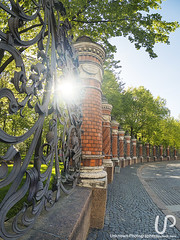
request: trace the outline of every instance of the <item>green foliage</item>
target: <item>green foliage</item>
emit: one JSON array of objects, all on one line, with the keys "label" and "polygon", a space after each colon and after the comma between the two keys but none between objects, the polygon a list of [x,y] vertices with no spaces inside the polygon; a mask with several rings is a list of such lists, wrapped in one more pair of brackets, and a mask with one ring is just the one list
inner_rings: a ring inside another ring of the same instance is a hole
[{"label": "green foliage", "polygon": [[110,103],[113,105],[112,114],[117,117],[120,115],[122,107],[122,103],[121,94],[123,91],[123,84],[122,82],[118,82],[115,75],[112,71],[108,70],[107,69],[104,73],[104,77],[102,87],[103,94],[104,94],[109,102]]},{"label": "green foliage", "polygon": [[123,128],[131,133],[131,136],[136,136],[136,138],[141,138],[144,143],[148,142],[151,144],[169,146],[180,148],[180,122],[171,117],[170,116],[170,112],[166,105],[166,101],[158,96],[157,98],[154,98],[150,91],[141,86],[142,87],[136,88],[130,88],[125,91],[125,90],[119,87],[119,83],[112,71],[105,71],[103,84],[102,85],[103,94],[105,95],[109,103],[113,106],[112,115],[120,124]]},{"label": "green foliage", "polygon": [[115,52],[116,48],[110,44],[109,40],[111,37],[120,36],[128,37],[129,41],[133,43],[138,50],[143,46],[149,54],[151,58],[158,56],[154,53],[153,48],[156,42],[160,42],[164,43],[169,44],[169,34],[174,31],[179,26],[178,22],[167,22],[163,20],[161,15],[157,13],[151,14],[150,13],[151,8],[155,10],[161,8],[162,0],[153,0],[149,1],[139,0],[126,0],[110,1],[106,0],[102,1],[88,0],[76,0],[68,1],[62,0],[67,9],[67,15],[72,24],[73,30],[75,36],[86,35],[101,43],[106,48],[107,52]]},{"label": "green foliage", "polygon": [[[127,128],[131,130],[131,135],[136,135],[141,132],[142,137],[147,136],[151,136],[159,121],[163,118],[168,115],[169,111],[165,106],[165,101],[159,97],[155,99],[148,89],[147,91],[144,87],[138,87],[140,88],[128,89],[126,92],[123,97],[124,114],[122,116],[121,120],[124,124],[123,125]],[[151,139],[147,139],[148,141]]]},{"label": "green foliage", "polygon": [[[131,131],[131,134],[140,135],[145,139],[146,135],[148,141],[156,142],[160,141],[159,133],[162,133],[162,129],[159,125],[160,121],[165,130],[169,126],[175,126],[170,130],[178,133],[179,123],[168,120],[169,112],[165,105],[165,101],[160,98],[154,99],[151,93],[142,87],[138,89],[131,89],[124,91],[122,81],[117,82],[117,77],[109,70],[118,67],[119,62],[113,60],[113,54],[116,50],[116,47],[110,44],[109,39],[116,36],[123,36],[128,38],[134,44],[137,49],[144,47],[152,59],[157,56],[153,50],[155,43],[160,42],[169,44],[169,34],[174,31],[180,26],[178,22],[167,22],[163,20],[161,15],[157,13],[150,14],[151,10],[161,9],[162,0],[105,0],[101,1],[89,0],[73,0],[69,1],[61,0],[66,8],[67,16],[72,25],[72,32],[75,38],[84,35],[90,36],[95,41],[103,45],[106,51],[107,55],[106,69],[102,89],[108,100],[113,106],[113,115],[120,121],[123,126]],[[33,115],[31,111],[24,109],[23,111],[24,119],[17,115],[12,116],[8,112],[8,100],[4,98],[0,103],[0,127],[10,134],[15,135],[20,135],[32,126],[38,116]],[[0,67],[4,65],[4,70],[0,80],[1,87],[7,87],[12,90],[16,97],[20,99],[24,97],[23,94],[19,95],[18,94],[11,83],[11,79],[16,68],[14,61],[6,67],[6,61],[11,55],[5,52],[5,58]],[[33,39],[41,29],[42,23],[40,17],[28,22],[19,29],[23,40],[29,39]],[[28,78],[30,73],[30,67],[33,62],[34,65],[37,61],[35,54],[37,46],[21,49],[22,54]],[[0,8],[0,30],[6,33],[9,31],[8,26],[8,19],[10,15]],[[36,11],[34,1],[24,0],[26,1],[18,1],[28,15],[31,15]],[[1,1],[6,7],[10,8],[10,1],[3,0]],[[173,139],[165,141],[172,144]],[[21,149],[26,149],[22,146],[17,146]],[[43,9],[41,9],[41,14],[43,17]],[[28,28],[28,35],[26,29],[26,28]]]},{"label": "green foliage", "polygon": [[[25,202],[28,204],[29,208],[32,204],[27,201],[27,199],[29,192],[27,192],[25,196],[16,204],[11,208],[7,215],[7,219],[9,219],[13,217],[21,210],[24,205],[24,201]],[[55,167],[53,164],[52,172],[50,180],[49,189],[52,189],[54,180],[54,178],[56,175]],[[9,185],[1,189],[0,199],[0,203],[1,202],[9,189],[11,185]],[[46,164],[42,164],[41,167],[41,173],[43,173],[47,170],[47,166]],[[26,175],[24,175],[20,185],[19,188],[23,186],[26,180]],[[13,164],[8,164],[8,175],[12,170],[13,168]],[[63,164],[60,163],[60,172],[62,171],[64,167]],[[29,169],[33,168],[33,165],[29,163],[28,168]]]},{"label": "green foliage", "polygon": [[[168,22],[162,19],[162,16],[158,13],[150,13],[151,10],[156,10],[161,8],[161,4],[163,0],[130,0],[116,0],[118,1],[110,0],[97,1],[93,0],[72,0],[70,1],[62,0],[62,2],[66,8],[66,16],[69,20],[72,26],[72,32],[75,38],[84,35],[90,36],[95,41],[103,45],[107,54],[107,59],[110,57],[112,66],[118,67],[119,62],[113,60],[113,54],[116,50],[116,47],[109,42],[109,38],[122,36],[127,38],[135,45],[136,49],[145,48],[151,58],[157,57],[157,56],[153,49],[155,43],[159,42],[169,44],[169,37],[170,33],[175,31],[180,26],[178,22]],[[42,26],[42,22],[38,17],[34,20],[28,22],[18,30],[23,34],[22,39],[32,39],[40,30]],[[27,15],[35,14],[36,8],[34,1],[26,0],[24,1],[18,1],[20,6],[22,6]],[[0,29],[4,32],[8,32],[8,23],[7,19],[11,16],[1,9],[0,10]],[[10,9],[10,1],[1,0],[1,2]],[[41,16],[43,16],[43,9],[41,9]],[[27,34],[26,28],[29,28]],[[34,49],[30,50],[34,52]]]}]

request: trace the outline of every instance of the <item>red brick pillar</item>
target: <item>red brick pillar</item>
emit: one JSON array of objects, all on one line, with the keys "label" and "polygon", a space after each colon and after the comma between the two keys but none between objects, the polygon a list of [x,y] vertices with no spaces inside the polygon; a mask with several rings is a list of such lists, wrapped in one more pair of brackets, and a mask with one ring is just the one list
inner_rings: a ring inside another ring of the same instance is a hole
[{"label": "red brick pillar", "polygon": [[139,139],[139,145],[138,143],[139,147],[139,159],[140,163],[143,163],[144,162],[143,155],[143,145],[141,141]]},{"label": "red brick pillar", "polygon": [[156,161],[157,161],[156,150],[156,146],[154,144],[153,149],[153,160]]},{"label": "red brick pillar", "polygon": [[116,166],[119,164],[118,153],[118,129],[119,123],[117,121],[113,120],[111,121],[112,135],[112,161],[115,167]]},{"label": "red brick pillar", "polygon": [[161,144],[159,148],[160,152],[160,161],[163,161],[163,146]]},{"label": "red brick pillar", "polygon": [[174,160],[177,160],[177,151],[175,147],[174,150]]},{"label": "red brick pillar", "polygon": [[108,104],[108,103],[107,99],[103,96],[102,101],[102,108],[103,126],[102,132],[103,138],[103,152],[104,156],[103,163],[104,168],[107,173],[107,179],[108,183],[111,183],[113,180],[113,171],[114,173],[113,163],[111,160],[111,122],[111,117],[112,105]]},{"label": "red brick pillar", "polygon": [[169,145],[166,149],[167,160],[169,161],[170,159],[170,152]]},{"label": "red brick pillar", "polygon": [[93,189],[92,198],[91,220],[90,224],[92,228],[103,228],[104,224],[104,219],[106,206],[107,192],[107,174],[102,164],[103,163],[102,146],[102,109],[101,88],[103,72],[103,65],[105,58],[105,52],[103,48],[98,44],[94,43],[89,37],[84,36],[77,39],[76,43],[74,45],[79,57],[79,68],[80,76],[84,90],[84,94],[82,104],[83,120],[82,129],[84,132],[82,135],[82,164],[80,172],[80,181],[79,185],[85,187],[89,187]]},{"label": "red brick pillar", "polygon": [[146,143],[146,157],[148,163],[150,160],[150,154],[149,143]]},{"label": "red brick pillar", "polygon": [[127,132],[125,136],[126,146],[126,161],[125,165],[128,166],[126,165],[131,165],[130,149],[131,139],[131,137],[128,132]]},{"label": "red brick pillar", "polygon": [[131,141],[132,141],[133,153],[133,163],[136,164],[137,162],[137,158],[136,149],[136,145],[137,141],[134,137]]},{"label": "red brick pillar", "polygon": [[124,132],[121,128],[118,132],[119,138],[119,164],[121,167],[125,167],[125,163],[124,152],[124,140],[125,130]]}]

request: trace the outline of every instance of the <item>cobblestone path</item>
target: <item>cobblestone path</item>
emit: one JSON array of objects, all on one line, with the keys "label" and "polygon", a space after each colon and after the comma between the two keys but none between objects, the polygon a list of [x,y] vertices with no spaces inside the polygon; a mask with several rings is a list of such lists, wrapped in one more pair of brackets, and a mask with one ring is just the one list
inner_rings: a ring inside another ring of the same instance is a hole
[{"label": "cobblestone path", "polygon": [[[91,229],[88,236],[87,240],[95,240],[118,239],[138,240],[143,239],[164,239],[168,240],[175,239],[180,240],[180,234],[179,230],[174,227],[170,227],[172,224],[168,219],[166,231],[163,235],[158,234],[155,230],[155,220],[157,216],[159,216],[158,229],[161,232],[163,229],[165,216],[162,212],[152,200],[137,175],[137,169],[142,166],[138,164],[136,165],[130,166],[121,169],[121,174],[115,174],[114,177],[113,183],[108,185],[108,192],[107,205],[104,228],[101,230]],[[154,168],[147,169],[144,167],[141,175],[147,183],[149,178],[145,175],[151,177],[150,170]],[[151,184],[156,191],[161,196],[159,192],[160,188],[162,188],[163,183],[161,178],[159,190],[155,186],[152,180]],[[153,174],[161,174],[160,169],[156,168],[155,167],[155,171],[160,171]],[[180,171],[179,174],[179,179],[177,178],[177,171],[175,175],[176,179],[180,180]],[[169,174],[173,175],[173,167],[169,173]],[[176,182],[174,190],[175,191],[177,187],[177,181]],[[176,194],[176,205],[178,200]],[[158,164],[157,162],[152,165]],[[179,199],[179,205],[180,203],[180,197]],[[167,193],[166,198],[167,200]]]}]

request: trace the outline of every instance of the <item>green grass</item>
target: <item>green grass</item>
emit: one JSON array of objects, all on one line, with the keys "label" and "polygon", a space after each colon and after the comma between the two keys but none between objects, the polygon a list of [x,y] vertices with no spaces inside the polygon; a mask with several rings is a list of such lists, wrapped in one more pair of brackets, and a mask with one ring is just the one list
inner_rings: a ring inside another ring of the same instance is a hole
[{"label": "green grass", "polygon": [[[22,208],[24,204],[25,201],[30,207],[31,203],[28,203],[27,198],[29,194],[29,190],[24,197],[17,203],[11,208],[7,214],[7,219],[9,219],[16,215]],[[9,185],[4,187],[0,189],[0,201],[1,203],[8,191],[11,186],[11,184]],[[55,174],[56,176],[55,166],[53,165],[51,176],[50,180],[49,189],[52,189],[52,187],[54,180]],[[19,190],[22,187],[26,180],[26,174],[25,174],[18,188]],[[48,166],[44,164],[42,164],[41,167],[41,173],[45,172],[46,171]],[[12,171],[13,165],[14,164],[8,164],[8,174]],[[64,167],[62,163],[60,163],[60,172],[62,171]],[[33,164],[29,164],[27,169],[31,169],[33,166]]]}]

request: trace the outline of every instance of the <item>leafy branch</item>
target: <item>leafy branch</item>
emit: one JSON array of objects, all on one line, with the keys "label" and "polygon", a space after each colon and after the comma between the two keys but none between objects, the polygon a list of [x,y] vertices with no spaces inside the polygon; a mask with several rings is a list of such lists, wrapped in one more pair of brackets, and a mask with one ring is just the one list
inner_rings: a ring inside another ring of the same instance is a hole
[{"label": "leafy branch", "polygon": [[110,20],[96,20],[90,21],[76,20],[71,20],[73,21],[83,23],[116,23],[120,21],[128,21],[126,20],[132,21],[136,21],[138,20],[128,18],[124,18],[124,19]]}]

